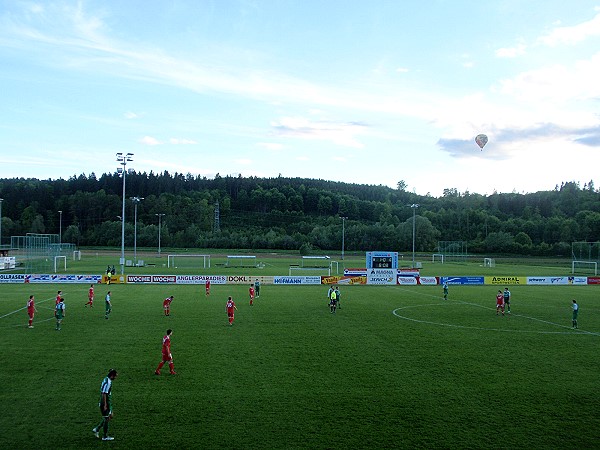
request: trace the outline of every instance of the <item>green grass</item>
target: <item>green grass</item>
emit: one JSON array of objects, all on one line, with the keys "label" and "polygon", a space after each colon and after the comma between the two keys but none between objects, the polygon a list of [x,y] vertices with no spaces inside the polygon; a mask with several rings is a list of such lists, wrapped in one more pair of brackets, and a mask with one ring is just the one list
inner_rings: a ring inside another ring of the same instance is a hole
[{"label": "green grass", "polygon": [[[412,287],[342,286],[342,308],[333,316],[326,306],[326,287],[264,286],[253,308],[247,304],[247,286],[213,286],[211,298],[205,298],[202,286],[111,286],[114,309],[109,321],[104,319],[102,300],[108,286],[98,286],[95,309],[84,308],[88,285],[62,285],[68,310],[61,332],[55,331],[51,308],[57,287],[50,285],[0,285],[0,333],[4,351],[4,366],[0,374],[2,414],[0,420],[0,448],[96,448],[104,444],[114,448],[441,448],[597,448],[599,431],[600,308],[596,286],[514,286],[511,318],[495,316],[495,287],[451,286],[449,300],[442,301],[440,287]],[[112,443],[97,443],[90,430],[101,418],[97,405],[100,382],[112,366],[120,371],[112,389],[115,417],[111,425]],[[173,328],[172,350],[178,376],[152,375],[161,357],[161,338],[167,328]],[[26,329],[26,311],[17,312],[31,292],[36,295],[38,311],[32,329]],[[239,310],[233,327],[227,326],[225,299],[233,294]],[[570,330],[571,298],[577,298],[581,307],[579,330]],[[174,294],[171,318],[162,317],[162,299]]]},{"label": "green grass", "polygon": [[[138,260],[143,260],[147,265],[143,267],[125,267],[125,274],[245,274],[261,276],[288,275],[290,265],[302,265],[301,256],[297,253],[275,252],[259,252],[231,250],[186,252],[195,254],[211,254],[211,267],[206,269],[197,267],[183,267],[191,263],[189,259],[181,259],[177,269],[167,267],[167,255],[187,253],[183,250],[163,250],[160,259],[155,251],[138,250],[137,254]],[[420,255],[415,259],[422,263],[421,275],[433,276],[495,275],[500,276],[560,276],[571,275],[571,260],[564,258],[496,258],[496,268],[483,267],[483,257],[469,257],[468,262],[431,263],[431,255]],[[80,261],[67,260],[67,273],[90,273],[101,274],[105,273],[107,265],[115,266],[116,271],[120,274],[120,251],[113,251],[90,249],[81,249],[82,257]],[[345,268],[365,268],[365,253],[349,253],[342,261],[338,255],[331,255],[331,260],[338,262],[337,267],[341,275]],[[241,254],[257,255],[256,264],[261,263],[263,268],[253,267],[238,268],[223,266],[227,261],[226,255],[238,255]],[[401,266],[409,267],[413,261],[407,256],[399,262]],[[133,260],[132,250],[127,250],[126,260]],[[42,272],[47,273],[53,272],[53,265],[51,260],[47,270]],[[588,276],[594,274],[589,271],[576,274]],[[304,275],[314,275],[316,272],[308,272]],[[304,273],[296,272],[293,275],[301,275]],[[337,269],[334,263],[333,272]],[[201,259],[196,261],[201,264]]]}]

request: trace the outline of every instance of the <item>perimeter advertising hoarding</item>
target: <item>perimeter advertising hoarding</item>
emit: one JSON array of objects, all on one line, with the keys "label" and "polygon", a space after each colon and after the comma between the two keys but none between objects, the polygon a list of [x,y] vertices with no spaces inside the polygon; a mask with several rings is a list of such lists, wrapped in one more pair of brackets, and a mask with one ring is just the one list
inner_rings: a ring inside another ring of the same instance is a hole
[{"label": "perimeter advertising hoarding", "polygon": [[100,283],[102,279],[102,275],[96,275],[82,274],[78,275],[74,274],[32,274],[30,275],[25,275],[24,283],[50,283],[73,284],[79,283],[84,284],[93,284]]},{"label": "perimeter advertising hoarding", "polygon": [[26,281],[26,275],[24,274],[0,274],[0,283],[25,283]]},{"label": "perimeter advertising hoarding", "polygon": [[527,284],[530,285],[587,285],[588,281],[587,277],[565,276],[563,277],[527,277]]},{"label": "perimeter advertising hoarding", "polygon": [[376,285],[393,285],[397,284],[397,279],[396,281],[397,273],[397,269],[369,269],[367,275],[367,284]]},{"label": "perimeter advertising hoarding", "polygon": [[446,283],[449,285],[484,285],[484,276],[458,276],[456,277],[440,277],[440,283],[442,284]]},{"label": "perimeter advertising hoarding", "polygon": [[212,284],[218,285],[222,284],[226,284],[226,276],[220,275],[176,275],[176,284],[195,284],[202,285],[206,284],[207,279]]},{"label": "perimeter advertising hoarding", "polygon": [[321,276],[300,276],[296,277],[292,276],[273,276],[273,284],[278,285],[310,285],[321,284]]},{"label": "perimeter advertising hoarding", "polygon": [[321,280],[322,284],[330,285],[334,284],[351,285],[363,285],[367,283],[366,273],[362,276],[321,276]]},{"label": "perimeter advertising hoarding", "polygon": [[420,276],[416,277],[397,275],[397,284],[402,285],[437,285],[439,280],[438,281],[438,277],[424,277]]},{"label": "perimeter advertising hoarding", "polygon": [[527,277],[511,276],[485,276],[485,285],[522,285],[527,284]]}]

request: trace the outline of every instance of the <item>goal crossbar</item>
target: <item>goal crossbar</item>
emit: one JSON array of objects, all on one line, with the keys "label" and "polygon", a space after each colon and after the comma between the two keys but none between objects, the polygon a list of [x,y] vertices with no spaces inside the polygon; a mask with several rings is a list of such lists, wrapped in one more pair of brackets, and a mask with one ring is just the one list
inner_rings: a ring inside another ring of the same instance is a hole
[{"label": "goal crossbar", "polygon": [[227,255],[227,260],[226,265],[229,267],[256,267],[257,263],[256,262],[256,255]]},{"label": "goal crossbar", "polygon": [[594,261],[573,260],[572,263],[572,273],[575,273],[576,265],[583,266],[591,266],[592,269],[593,267],[594,275],[597,276],[598,272],[598,263]]},{"label": "goal crossbar", "polygon": [[289,276],[294,276],[293,272],[295,271],[302,272],[317,272],[318,275],[325,275],[325,271],[327,276],[331,276],[331,266],[325,267],[308,267],[290,266],[289,269]]},{"label": "goal crossbar", "polygon": [[[189,260],[193,258],[198,260],[202,259],[202,268],[210,268],[211,263],[210,259],[210,255],[200,254],[168,254],[168,259],[167,268],[176,268],[177,264],[176,260],[179,259]],[[189,267],[189,263],[182,263],[185,264]]]},{"label": "goal crossbar", "polygon": [[67,260],[66,256],[60,256],[60,255],[54,257],[54,273],[57,273],[58,271],[59,265],[58,261],[61,259],[63,260],[64,266],[64,271],[68,270],[67,269]]}]

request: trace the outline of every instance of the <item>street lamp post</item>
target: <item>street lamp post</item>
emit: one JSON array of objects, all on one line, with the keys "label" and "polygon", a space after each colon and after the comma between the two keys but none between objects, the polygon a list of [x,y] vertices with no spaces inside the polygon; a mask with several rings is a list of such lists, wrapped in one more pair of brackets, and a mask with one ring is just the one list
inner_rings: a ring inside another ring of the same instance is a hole
[{"label": "street lamp post", "polygon": [[59,244],[62,244],[62,210],[60,210],[58,211],[59,215]]},{"label": "street lamp post", "polygon": [[124,167],[122,169],[118,169],[118,173],[121,173],[123,181],[122,186],[122,216],[121,256],[120,260],[121,270],[121,275],[124,275],[125,257],[124,245],[125,239],[125,203],[126,181],[126,175],[127,171],[126,169],[127,163],[133,161],[133,153],[124,154],[120,152],[116,154],[117,162]]},{"label": "street lamp post", "polygon": [[157,213],[154,215],[158,216],[159,220],[158,233],[158,256],[160,259],[161,255],[161,218],[166,215],[163,213]]},{"label": "street lamp post", "polygon": [[413,208],[413,223],[412,244],[412,268],[415,268],[415,232],[416,214],[416,210],[419,206],[419,204],[413,204],[412,203],[411,208]]},{"label": "street lamp post", "polygon": [[137,267],[137,211],[138,203],[145,198],[141,197],[134,196],[136,197],[131,197],[131,199],[134,203],[134,257],[134,263]]},{"label": "street lamp post", "polygon": [[341,260],[344,260],[345,238],[345,220],[349,219],[347,218],[349,217],[340,217],[342,220],[342,243]]}]

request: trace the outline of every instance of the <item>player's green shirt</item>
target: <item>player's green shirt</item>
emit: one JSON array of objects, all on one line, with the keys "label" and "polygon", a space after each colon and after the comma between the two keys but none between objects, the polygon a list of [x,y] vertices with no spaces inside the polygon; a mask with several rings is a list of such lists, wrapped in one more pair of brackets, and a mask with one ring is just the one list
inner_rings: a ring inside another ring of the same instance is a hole
[{"label": "player's green shirt", "polygon": [[64,317],[65,306],[64,303],[60,302],[56,305],[55,311],[55,315],[57,319],[63,319]]},{"label": "player's green shirt", "polygon": [[448,294],[448,286],[446,285],[444,285],[443,290],[443,294],[446,295]]}]

